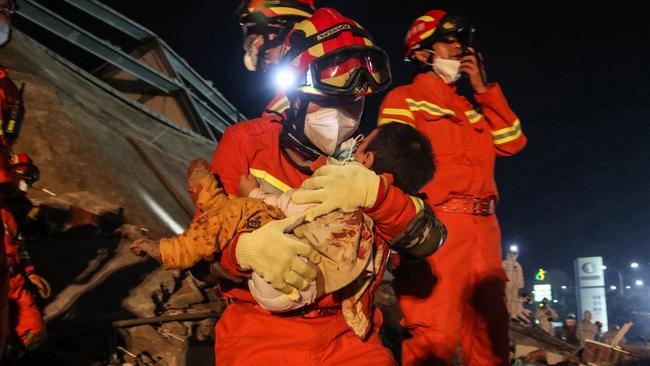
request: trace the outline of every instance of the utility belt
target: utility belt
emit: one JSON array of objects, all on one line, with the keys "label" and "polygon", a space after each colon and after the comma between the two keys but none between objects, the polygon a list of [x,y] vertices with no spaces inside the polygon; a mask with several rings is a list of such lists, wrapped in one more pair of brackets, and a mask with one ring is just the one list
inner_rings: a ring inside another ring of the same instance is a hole
[{"label": "utility belt", "polygon": [[[312,304],[291,311],[279,313],[272,313],[272,315],[287,318],[295,317],[310,318],[318,318],[331,316],[339,314],[341,311],[341,306],[325,307],[320,307],[316,304]],[[263,308],[256,303],[232,297],[227,297],[225,302],[229,305],[235,303],[250,307],[258,311],[261,311],[266,313],[270,313],[269,311]]]},{"label": "utility belt", "polygon": [[466,214],[486,216],[495,214],[497,197],[495,196],[489,196],[484,198],[471,196],[454,196],[448,200],[435,206],[435,209],[445,212],[460,213]]}]

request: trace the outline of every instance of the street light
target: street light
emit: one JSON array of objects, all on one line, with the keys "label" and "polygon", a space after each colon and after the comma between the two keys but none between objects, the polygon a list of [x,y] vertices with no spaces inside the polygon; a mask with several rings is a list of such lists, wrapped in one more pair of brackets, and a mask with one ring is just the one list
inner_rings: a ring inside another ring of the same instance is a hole
[{"label": "street light", "polygon": [[639,279],[638,278],[635,282],[635,285],[639,287],[643,286],[644,285],[644,281]]},{"label": "street light", "polygon": [[639,268],[639,263],[637,262],[631,262],[630,264],[630,268],[635,269]]},{"label": "street light", "polygon": [[567,288],[567,286],[566,285],[562,285],[561,288],[561,289],[566,290]]},{"label": "street light", "polygon": [[610,290],[615,290],[618,288],[616,286],[612,285],[610,286]]},{"label": "street light", "polygon": [[624,287],[627,289],[631,289],[631,286],[627,285]]},{"label": "street light", "polygon": [[[610,266],[610,267],[604,265],[602,266],[603,270],[603,271],[608,270],[612,271],[616,273],[618,277],[620,295],[624,295],[624,290],[622,273],[618,270]],[[624,288],[629,289],[628,285]],[[615,290],[611,287],[610,287],[610,289]],[[612,286],[615,287],[617,286]]]}]

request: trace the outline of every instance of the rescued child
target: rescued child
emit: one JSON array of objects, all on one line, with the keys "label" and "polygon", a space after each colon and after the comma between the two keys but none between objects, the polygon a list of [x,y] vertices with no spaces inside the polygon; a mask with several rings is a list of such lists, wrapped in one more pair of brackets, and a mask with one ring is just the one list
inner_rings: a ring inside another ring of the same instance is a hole
[{"label": "rescued child", "polygon": [[[157,241],[141,239],[132,244],[131,249],[134,254],[142,256],[147,254],[157,259],[165,269],[188,269],[202,259],[210,261],[238,234],[255,230],[270,221],[302,213],[312,206],[295,204],[291,199],[294,190],[276,194],[262,190],[253,176],[241,176],[239,184],[239,198],[227,195],[215,176],[211,175],[206,161],[193,161],[188,171],[188,183],[190,194],[197,205],[198,211],[190,226],[184,233]],[[311,222],[304,222],[293,230],[292,235],[310,244],[322,255],[321,261],[315,266],[317,277],[306,290],[300,291],[299,298],[293,298],[275,289],[254,272],[248,282],[251,293],[261,307],[271,312],[287,312],[313,303],[322,296],[344,288],[352,297],[365,289],[379,265],[373,262],[373,221],[362,210],[346,213],[339,210],[319,217]],[[330,158],[327,164],[362,164],[407,193],[414,195],[431,179],[434,173],[433,153],[429,141],[415,129],[407,125],[390,122],[375,129],[355,149],[354,142],[346,144],[337,155],[340,160]],[[445,240],[444,228],[441,228],[439,245]]]}]

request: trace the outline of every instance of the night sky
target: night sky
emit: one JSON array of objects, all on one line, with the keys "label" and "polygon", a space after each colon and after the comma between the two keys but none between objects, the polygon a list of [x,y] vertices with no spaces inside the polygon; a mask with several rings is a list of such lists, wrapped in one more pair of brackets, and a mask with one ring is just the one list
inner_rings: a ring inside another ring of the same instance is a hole
[{"label": "night sky", "polygon": [[[404,50],[403,39],[409,24],[417,17],[434,8],[459,11],[469,17],[476,26],[475,47],[485,55],[489,80],[500,83],[529,140],[527,147],[516,156],[497,160],[496,177],[502,199],[498,208],[504,244],[519,243],[522,250],[520,258],[530,280],[534,267],[561,268],[571,274],[573,258],[580,256],[603,255],[607,265],[623,268],[629,260],[650,263],[650,114],[650,28],[648,21],[650,6],[647,1],[620,1],[598,6],[594,1],[532,2],[395,1],[390,5],[378,5],[378,1],[317,1],[316,5],[333,7],[361,23],[390,54],[395,86],[410,82],[411,70],[402,60]],[[194,0],[181,2],[164,0],[102,0],[107,4],[158,34],[249,117],[258,115],[272,93],[266,80],[245,71],[241,61],[241,32],[233,15],[239,1]],[[364,122],[367,129],[376,118],[381,95],[368,99]]]}]

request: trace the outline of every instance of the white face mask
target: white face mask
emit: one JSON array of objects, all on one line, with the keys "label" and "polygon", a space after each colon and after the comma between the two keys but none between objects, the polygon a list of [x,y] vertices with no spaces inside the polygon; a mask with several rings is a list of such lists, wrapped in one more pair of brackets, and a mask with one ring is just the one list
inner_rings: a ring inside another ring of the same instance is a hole
[{"label": "white face mask", "polygon": [[1,46],[8,42],[10,34],[10,24],[4,21],[0,21],[0,46]]},{"label": "white face mask", "polygon": [[459,68],[461,64],[459,60],[447,59],[443,59],[439,57],[435,57],[432,65],[434,72],[444,80],[448,84],[456,82],[460,77]]},{"label": "white face mask", "polygon": [[363,110],[363,102],[361,102],[356,113],[347,111],[341,108],[323,107],[314,112],[308,113],[305,118],[304,128],[304,132],[307,138],[322,152],[327,155],[332,155],[340,144],[351,137],[359,126],[361,114]]}]

